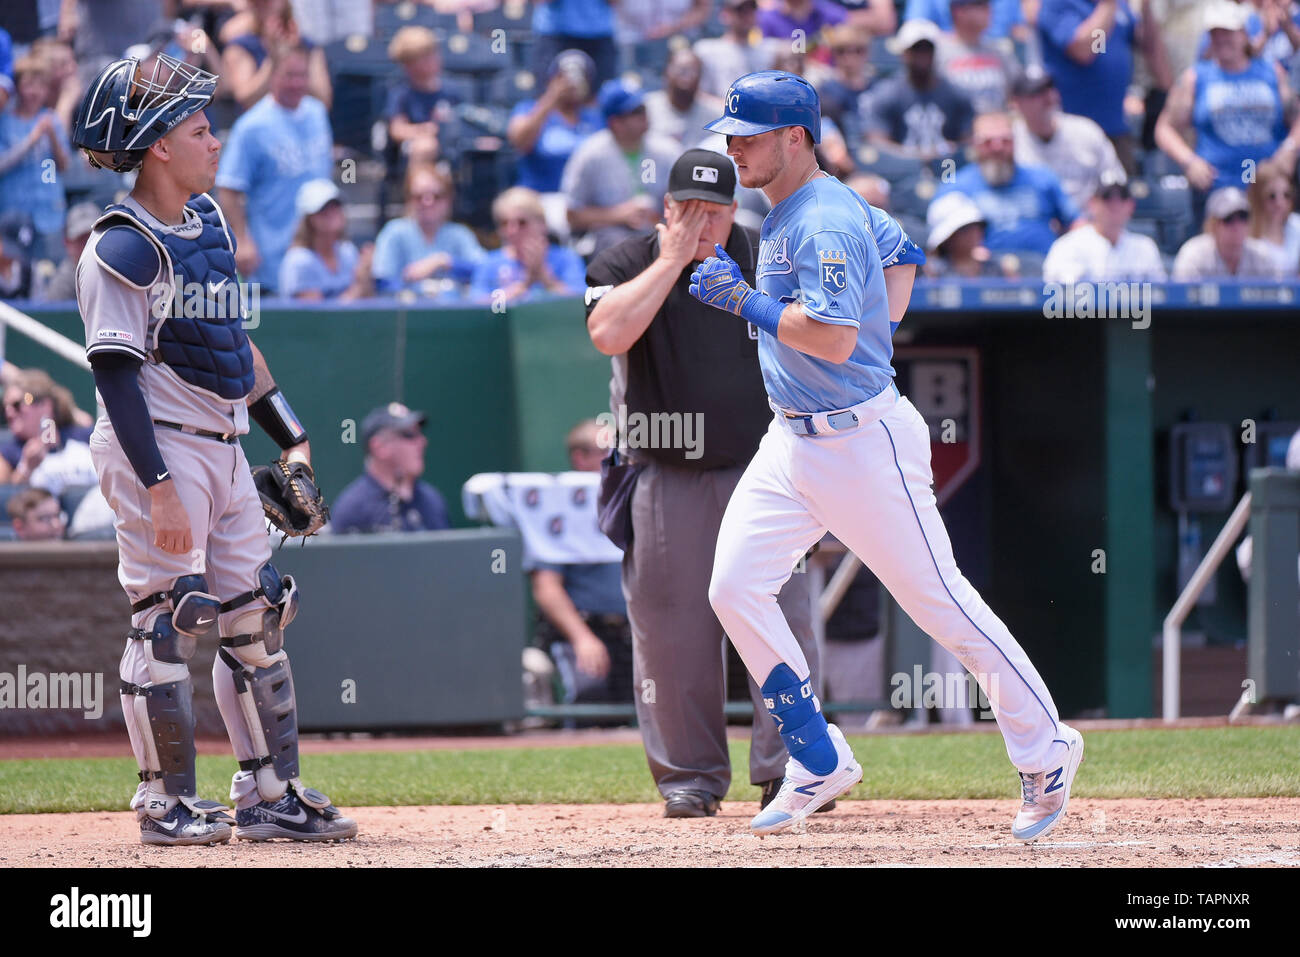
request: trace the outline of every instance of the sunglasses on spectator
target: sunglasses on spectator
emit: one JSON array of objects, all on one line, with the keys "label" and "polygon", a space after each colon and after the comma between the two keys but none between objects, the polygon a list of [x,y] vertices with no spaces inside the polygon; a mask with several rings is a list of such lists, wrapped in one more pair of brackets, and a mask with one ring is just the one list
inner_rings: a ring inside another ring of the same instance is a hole
[{"label": "sunglasses on spectator", "polygon": [[429,199],[435,201],[439,201],[447,198],[447,193],[439,191],[424,191],[412,194],[413,198],[422,200]]},{"label": "sunglasses on spectator", "polygon": [[40,524],[62,524],[66,522],[66,513],[60,510],[49,514],[29,513],[24,520],[27,524],[35,525]]},{"label": "sunglasses on spectator", "polygon": [[8,401],[4,403],[5,408],[17,411],[26,406],[30,406],[43,397],[37,397],[27,391],[21,398]]},{"label": "sunglasses on spectator", "polygon": [[833,54],[837,56],[844,55],[865,55],[869,52],[867,46],[848,46],[832,48]]},{"label": "sunglasses on spectator", "polygon": [[399,438],[411,441],[416,440],[423,437],[423,431],[413,428],[404,430],[395,430],[393,434]]},{"label": "sunglasses on spectator", "polygon": [[1224,224],[1232,224],[1246,222],[1249,218],[1249,214],[1244,211],[1236,211],[1221,219]]},{"label": "sunglasses on spectator", "polygon": [[745,13],[752,12],[757,10],[757,2],[749,2],[748,1],[730,7],[733,11]]},{"label": "sunglasses on spectator", "polygon": [[975,140],[975,145],[980,146],[1003,143],[1013,143],[1013,136],[997,136],[995,137],[986,137]]},{"label": "sunglasses on spectator", "polygon": [[507,217],[505,218],[497,219],[496,223],[498,227],[503,227],[512,225],[517,226],[527,226],[536,221],[532,219],[524,217]]}]

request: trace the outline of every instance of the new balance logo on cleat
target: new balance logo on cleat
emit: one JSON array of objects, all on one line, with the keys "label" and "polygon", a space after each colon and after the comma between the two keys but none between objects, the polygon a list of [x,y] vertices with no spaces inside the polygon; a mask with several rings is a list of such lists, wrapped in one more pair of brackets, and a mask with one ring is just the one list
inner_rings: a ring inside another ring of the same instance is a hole
[{"label": "new balance logo on cleat", "polygon": [[1048,794],[1060,789],[1063,785],[1060,779],[1065,769],[1063,766],[1050,773],[1049,779],[1052,783],[1044,789],[1044,793]]},{"label": "new balance logo on cleat", "polygon": [[810,796],[814,796],[816,788],[824,784],[824,780],[819,780],[802,786],[796,787],[793,790],[798,793],[804,794]]}]

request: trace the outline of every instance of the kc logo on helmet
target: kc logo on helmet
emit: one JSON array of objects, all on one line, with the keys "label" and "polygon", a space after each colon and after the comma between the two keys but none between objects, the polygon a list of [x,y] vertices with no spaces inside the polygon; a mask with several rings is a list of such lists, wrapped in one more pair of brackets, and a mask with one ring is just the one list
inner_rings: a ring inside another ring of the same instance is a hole
[{"label": "kc logo on helmet", "polygon": [[740,97],[734,88],[728,91],[727,96],[727,112],[730,114],[736,114]]},{"label": "kc logo on helmet", "polygon": [[706,166],[694,166],[692,174],[692,179],[697,182],[718,183],[718,169]]}]

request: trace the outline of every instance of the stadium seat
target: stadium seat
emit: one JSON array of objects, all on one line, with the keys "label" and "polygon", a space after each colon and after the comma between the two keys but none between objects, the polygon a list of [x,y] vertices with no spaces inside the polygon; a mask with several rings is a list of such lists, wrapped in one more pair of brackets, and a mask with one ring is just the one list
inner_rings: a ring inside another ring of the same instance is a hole
[{"label": "stadium seat", "polygon": [[533,74],[526,70],[506,70],[489,79],[486,98],[488,102],[510,109],[520,102],[535,98],[540,92],[537,82]]},{"label": "stadium seat", "polygon": [[890,38],[886,37],[874,37],[871,42],[869,53],[869,61],[879,77],[888,76],[898,71],[901,67],[901,58],[889,49],[888,42]]},{"label": "stadium seat", "polygon": [[354,35],[326,46],[326,57],[329,64],[334,93],[330,116],[335,142],[367,155],[372,152],[371,127],[381,114],[388,84],[399,72],[398,67],[388,60],[384,46],[378,39]]},{"label": "stadium seat", "polygon": [[492,41],[478,34],[456,32],[447,36],[443,46],[443,68],[448,73],[478,76],[498,72],[509,65],[505,56],[494,51]]},{"label": "stadium seat", "polygon": [[531,6],[524,0],[506,0],[492,10],[475,13],[473,17],[474,32],[490,38],[494,30],[503,30],[508,38],[512,39],[517,35],[530,35],[533,12]]},{"label": "stadium seat", "polygon": [[92,485],[84,485],[80,486],[68,486],[60,496],[60,507],[67,516],[69,522],[84,498],[96,487]]},{"label": "stadium seat", "polygon": [[375,34],[381,47],[385,47],[399,29],[405,26],[423,26],[447,35],[458,30],[458,22],[457,15],[440,13],[429,6],[412,2],[386,3],[374,3],[374,14]]},{"label": "stadium seat", "polygon": [[1154,236],[1163,251],[1173,253],[1198,229],[1192,218],[1192,198],[1190,189],[1184,176],[1180,173],[1169,173],[1133,181],[1132,188],[1135,201],[1135,220],[1149,221],[1159,228]]},{"label": "stadium seat", "polygon": [[7,526],[11,525],[7,509],[7,504],[10,499],[28,487],[24,485],[10,484],[0,484],[0,524]]},{"label": "stadium seat", "polygon": [[1046,252],[1038,250],[1016,250],[1011,252],[1003,251],[993,252],[994,260],[1000,260],[1005,256],[1012,256],[1019,262],[1019,275],[1024,279],[1032,280],[1041,278]]},{"label": "stadium seat", "polygon": [[924,220],[930,204],[937,190],[938,182],[927,174],[923,174],[891,184],[890,203],[892,211],[897,215],[904,215]]},{"label": "stadium seat", "polygon": [[863,170],[881,176],[893,184],[916,179],[921,175],[923,165],[920,160],[889,152],[865,143],[857,150],[857,159]]}]

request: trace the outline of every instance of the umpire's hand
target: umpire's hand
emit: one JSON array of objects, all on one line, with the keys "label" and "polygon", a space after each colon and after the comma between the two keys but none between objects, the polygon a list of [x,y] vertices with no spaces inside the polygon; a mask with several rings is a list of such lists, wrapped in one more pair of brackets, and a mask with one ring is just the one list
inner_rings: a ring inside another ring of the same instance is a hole
[{"label": "umpire's hand", "polygon": [[170,554],[188,554],[193,547],[193,538],[188,515],[178,495],[171,477],[148,488],[151,502],[150,519],[155,531],[155,546]]}]

